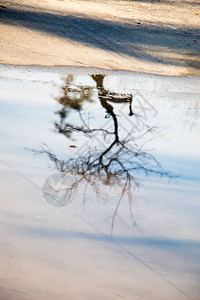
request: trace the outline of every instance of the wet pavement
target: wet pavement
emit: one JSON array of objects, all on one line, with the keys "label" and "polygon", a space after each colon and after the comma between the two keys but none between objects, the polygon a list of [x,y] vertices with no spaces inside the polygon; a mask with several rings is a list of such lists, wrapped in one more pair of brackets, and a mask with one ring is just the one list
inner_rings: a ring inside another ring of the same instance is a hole
[{"label": "wet pavement", "polygon": [[1,299],[140,299],[199,299],[200,295],[199,283],[200,237],[199,233],[200,187],[200,140],[200,79],[193,77],[165,77],[127,72],[112,72],[94,69],[17,67],[1,66],[0,123],[1,127],[0,140],[0,198],[0,240],[1,246],[0,291]]}]

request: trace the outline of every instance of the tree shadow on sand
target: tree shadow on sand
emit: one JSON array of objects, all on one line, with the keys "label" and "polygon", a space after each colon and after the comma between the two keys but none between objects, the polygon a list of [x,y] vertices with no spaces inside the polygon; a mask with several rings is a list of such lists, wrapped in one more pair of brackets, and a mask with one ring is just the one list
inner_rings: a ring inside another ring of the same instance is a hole
[{"label": "tree shadow on sand", "polygon": [[64,38],[73,41],[92,47],[115,53],[129,57],[133,57],[145,61],[167,65],[186,67],[191,67],[197,70],[200,70],[200,62],[199,58],[200,54],[198,42],[199,38],[199,27],[175,26],[172,24],[165,24],[164,28],[162,24],[155,23],[142,24],[142,22],[119,22],[90,18],[86,16],[79,16],[65,15],[58,12],[54,14],[50,12],[42,11],[38,12],[30,11],[27,6],[26,10],[14,9],[0,9],[0,23],[6,24],[12,26],[18,26],[40,32],[44,32],[53,36]]}]

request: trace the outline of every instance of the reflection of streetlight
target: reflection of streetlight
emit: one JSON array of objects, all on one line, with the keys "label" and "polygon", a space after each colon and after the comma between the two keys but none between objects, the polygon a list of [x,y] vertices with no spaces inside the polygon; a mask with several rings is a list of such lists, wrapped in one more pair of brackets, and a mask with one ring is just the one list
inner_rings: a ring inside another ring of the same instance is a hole
[{"label": "reflection of streetlight", "polygon": [[71,203],[75,195],[76,191],[76,180],[73,176],[69,174],[60,173],[56,173],[54,174],[49,176],[45,181],[42,188],[43,192],[43,195],[45,199],[49,204],[57,207],[61,207],[66,206]]}]

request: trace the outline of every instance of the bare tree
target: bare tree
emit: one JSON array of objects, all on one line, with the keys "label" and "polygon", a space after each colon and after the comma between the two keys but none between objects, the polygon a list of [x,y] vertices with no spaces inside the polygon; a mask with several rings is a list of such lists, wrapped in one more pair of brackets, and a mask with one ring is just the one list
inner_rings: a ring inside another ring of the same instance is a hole
[{"label": "bare tree", "polygon": [[[77,87],[73,89],[69,87],[72,77],[68,77],[67,83],[64,89],[64,96],[57,101],[61,104],[61,109],[57,112],[59,116],[59,122],[55,122],[55,128],[57,132],[71,139],[72,132],[77,134],[84,133],[88,138],[93,134],[101,134],[112,137],[112,141],[102,150],[97,147],[89,148],[87,152],[75,158],[68,157],[64,160],[59,159],[50,149],[44,149],[34,152],[42,154],[45,153],[55,165],[58,170],[63,173],[70,173],[78,176],[77,182],[72,188],[78,189],[79,185],[84,182],[85,186],[84,190],[83,201],[85,204],[87,190],[89,186],[93,189],[98,197],[104,197],[101,191],[103,186],[112,186],[116,185],[118,189],[120,188],[120,195],[113,213],[111,225],[111,231],[113,233],[116,216],[120,217],[119,212],[120,205],[123,198],[127,197],[131,219],[134,225],[136,225],[133,212],[133,188],[139,186],[139,182],[136,178],[137,174],[141,172],[145,173],[146,175],[155,174],[173,179],[174,175],[167,171],[163,170],[159,163],[153,155],[144,149],[146,142],[151,139],[156,132],[158,128],[150,127],[145,123],[145,129],[141,134],[137,134],[137,137],[133,137],[132,133],[128,129],[124,138],[119,137],[119,124],[117,115],[115,114],[113,105],[116,103],[127,103],[129,106],[129,117],[139,118],[132,110],[132,94],[122,94],[111,92],[106,90],[103,85],[104,75],[92,75],[93,80],[96,82],[96,88],[98,95],[100,105],[104,108],[106,113],[105,118],[112,118],[113,130],[108,130],[104,128],[90,128],[81,112],[84,101],[92,102],[92,89],[88,87]],[[68,122],[68,113],[72,109],[76,110],[79,115],[82,125],[80,126]],[[145,143],[143,138],[146,137]],[[141,138],[143,142],[140,144]]]}]

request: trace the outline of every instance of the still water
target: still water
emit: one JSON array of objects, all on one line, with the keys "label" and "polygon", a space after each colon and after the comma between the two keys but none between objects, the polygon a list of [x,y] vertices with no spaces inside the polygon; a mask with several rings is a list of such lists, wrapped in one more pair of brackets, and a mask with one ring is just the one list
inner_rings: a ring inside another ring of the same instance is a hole
[{"label": "still water", "polygon": [[0,299],[136,299],[174,299],[200,299],[200,220],[199,216],[200,206],[200,79],[187,77],[180,78],[155,76],[124,72],[114,72],[78,69],[40,68],[31,68],[1,66],[0,123],[0,187],[0,245]]}]

